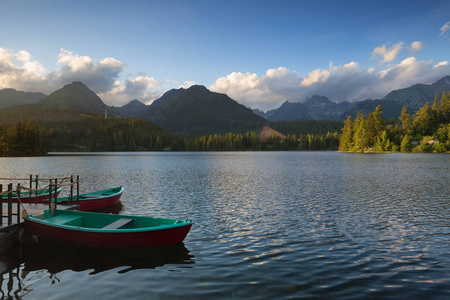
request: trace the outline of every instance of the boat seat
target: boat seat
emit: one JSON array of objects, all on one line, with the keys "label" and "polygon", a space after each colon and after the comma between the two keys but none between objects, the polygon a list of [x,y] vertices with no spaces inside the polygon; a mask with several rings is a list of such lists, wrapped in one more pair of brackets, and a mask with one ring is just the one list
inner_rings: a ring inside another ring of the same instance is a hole
[{"label": "boat seat", "polygon": [[[82,195],[79,197],[84,199],[87,198],[101,198],[107,196],[105,195],[94,195],[84,194],[86,195]],[[75,197],[74,197],[75,199],[77,198]]]},{"label": "boat seat", "polygon": [[77,221],[82,219],[84,217],[73,215],[59,215],[52,218],[48,219],[47,218],[47,222],[58,225],[71,225],[75,223]]},{"label": "boat seat", "polygon": [[102,228],[103,229],[118,229],[123,226],[124,226],[134,220],[131,218],[120,218],[114,222],[109,224]]}]

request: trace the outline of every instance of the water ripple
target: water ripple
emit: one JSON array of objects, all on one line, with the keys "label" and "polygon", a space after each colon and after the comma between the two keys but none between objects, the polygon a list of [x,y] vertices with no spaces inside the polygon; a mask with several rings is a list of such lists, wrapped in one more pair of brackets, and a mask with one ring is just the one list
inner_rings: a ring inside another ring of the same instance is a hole
[{"label": "water ripple", "polygon": [[[95,274],[90,271],[76,272],[64,271],[57,274],[60,281],[52,284],[47,272],[39,271],[26,276],[24,284],[32,291],[30,295],[50,298],[84,288],[77,296],[92,297],[147,299],[149,294],[156,298],[179,299],[240,299],[327,298],[346,299],[377,298],[450,298],[450,210],[450,156],[413,154],[357,155],[324,152],[193,153],[103,157],[37,158],[19,168],[16,161],[13,169],[8,160],[2,160],[1,177],[31,170],[35,173],[82,173],[85,179],[84,188],[88,190],[98,186],[124,184],[123,213],[194,219],[195,223],[185,242],[188,258],[150,268],[128,270],[125,266]],[[52,170],[42,168],[51,162]],[[90,284],[94,278],[96,282],[95,288]]]}]

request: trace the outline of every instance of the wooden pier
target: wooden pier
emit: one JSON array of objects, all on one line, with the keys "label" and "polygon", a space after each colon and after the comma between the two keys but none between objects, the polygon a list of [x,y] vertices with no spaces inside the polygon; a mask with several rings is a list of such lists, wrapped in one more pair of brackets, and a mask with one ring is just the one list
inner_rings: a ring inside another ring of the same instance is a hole
[{"label": "wooden pier", "polygon": [[[11,224],[4,223],[0,225],[0,232],[8,232],[13,229],[18,225],[23,225],[23,220],[22,216],[24,208],[28,214],[32,214],[35,215],[43,212],[44,210],[49,209],[49,204],[30,204],[24,203],[23,208],[19,206],[19,214],[20,218],[19,219],[12,217]],[[78,207],[75,205],[62,205],[58,205],[58,209],[65,209],[72,210]],[[3,207],[2,211],[2,215],[6,218],[8,215],[8,209]],[[17,215],[17,209],[12,209],[12,216]]]},{"label": "wooden pier", "polygon": [[[29,187],[24,187],[23,185],[17,184],[16,189],[13,189],[13,184],[11,183],[7,185],[7,189],[4,191],[2,183],[0,186],[0,233],[4,232],[9,233],[15,231],[18,227],[23,226],[23,215],[32,214],[37,214],[41,213],[45,210],[50,208],[52,204],[56,207],[58,192],[58,187],[63,186],[62,182],[65,180],[70,179],[70,183],[65,185],[70,185],[70,196],[74,194],[73,188],[75,184],[77,185],[75,199],[79,199],[79,176],[76,181],[73,180],[73,176],[62,178],[59,184],[57,179],[39,179],[37,175],[34,179],[31,174],[29,179],[0,178],[0,180],[10,180],[8,181],[18,180],[22,181],[29,180]],[[58,209],[77,209],[78,205],[62,205],[58,205]],[[39,188],[38,183],[40,181],[44,181],[49,180],[49,184],[43,188]],[[38,203],[37,199],[40,197],[50,198],[44,203]],[[43,196],[37,192],[45,191],[46,188],[48,190],[48,194]],[[21,189],[28,191],[27,195],[22,194],[23,197],[21,201]],[[35,184],[33,189],[33,183]]]}]

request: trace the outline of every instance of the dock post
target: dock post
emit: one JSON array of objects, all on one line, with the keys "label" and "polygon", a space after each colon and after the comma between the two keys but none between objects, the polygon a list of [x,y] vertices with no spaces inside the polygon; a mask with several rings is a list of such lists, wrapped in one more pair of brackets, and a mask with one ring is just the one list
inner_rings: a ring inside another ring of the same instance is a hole
[{"label": "dock post", "polygon": [[73,175],[71,175],[70,180],[71,183],[70,188],[70,202],[72,206],[73,204],[73,185],[74,181],[73,179]]},{"label": "dock post", "polygon": [[77,175],[77,205],[78,209],[80,208],[79,203],[79,193],[80,195],[79,190],[79,175]]},{"label": "dock post", "polygon": [[52,197],[52,181],[50,178],[48,187],[49,195],[49,209],[51,209]]},{"label": "dock post", "polygon": [[8,226],[12,224],[12,183],[8,184],[8,192],[9,190],[8,197]]},{"label": "dock post", "polygon": [[58,185],[58,180],[59,179],[55,178],[55,188],[54,195],[55,207],[56,210],[57,206],[57,201],[58,191],[57,193]]},{"label": "dock post", "polygon": [[[2,201],[0,205],[0,226],[4,225],[3,224],[3,195],[1,201],[2,199]],[[0,195],[3,191],[3,186],[4,185],[0,184]]]},{"label": "dock post", "polygon": [[33,175],[30,175],[29,184],[29,189],[30,187],[29,194],[29,205],[30,203],[31,205],[32,191],[33,186],[32,188]]},{"label": "dock post", "polygon": [[[17,186],[16,195],[17,193],[17,224],[20,224],[20,206],[21,202],[20,197],[20,182]],[[30,194],[31,196],[31,192],[30,190]]]},{"label": "dock post", "polygon": [[36,175],[35,182],[35,204],[37,204],[38,190],[38,175]]}]

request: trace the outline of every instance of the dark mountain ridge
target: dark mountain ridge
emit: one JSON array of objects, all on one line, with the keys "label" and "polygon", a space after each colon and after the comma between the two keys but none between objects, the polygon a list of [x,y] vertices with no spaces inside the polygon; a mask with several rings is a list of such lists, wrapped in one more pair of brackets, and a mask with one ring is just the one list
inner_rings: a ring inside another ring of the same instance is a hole
[{"label": "dark mountain ridge", "polygon": [[400,116],[402,107],[406,106],[411,114],[414,113],[428,102],[431,105],[437,93],[439,98],[443,91],[450,91],[450,76],[445,76],[431,85],[421,84],[416,84],[410,87],[393,91],[387,94],[384,98],[375,100],[369,99],[351,103],[346,101],[337,103],[331,101],[326,97],[316,95],[309,98],[302,102],[293,103],[285,101],[278,109],[271,110],[265,113],[258,110],[254,110],[255,113],[272,121],[280,121],[284,120],[288,121],[301,120],[345,120],[348,115],[355,117],[360,110],[366,115],[374,110],[378,104],[382,106],[384,118],[397,118]]},{"label": "dark mountain ridge", "polygon": [[431,85],[421,84],[416,84],[410,87],[392,91],[383,98],[374,100],[370,99],[358,102],[354,108],[342,115],[342,119],[346,119],[348,115],[356,117],[358,111],[362,111],[365,115],[374,110],[376,106],[381,105],[383,109],[383,117],[388,118],[397,118],[400,116],[402,107],[406,106],[409,112],[413,114],[428,102],[431,106],[436,94],[439,99],[443,92],[450,91],[450,76],[445,76]]},{"label": "dark mountain ridge", "polygon": [[103,113],[107,107],[97,95],[84,84],[78,81],[75,81],[70,84],[65,85],[64,87],[52,93],[48,96],[38,102],[39,108],[44,109],[69,109],[90,112],[90,113],[99,114]]},{"label": "dark mountain ridge", "polygon": [[209,91],[206,87],[199,85],[194,85],[187,89],[181,88],[177,90],[170,90],[149,106],[145,117],[158,124],[166,130],[183,133],[196,133],[200,132],[211,133],[219,133],[231,131],[241,128],[248,127],[259,127],[268,120],[254,114],[249,108],[238,103],[226,95]]},{"label": "dark mountain ridge", "polygon": [[36,103],[40,100],[46,97],[46,95],[42,93],[38,92],[27,92],[19,91],[9,88],[0,90],[0,108],[4,108],[16,106]]},{"label": "dark mountain ridge", "polygon": [[[398,118],[402,107],[406,106],[411,114],[428,102],[431,104],[436,94],[440,97],[443,91],[450,91],[450,76],[446,76],[430,85],[417,84],[410,87],[393,91],[381,99],[360,101],[351,103],[346,101],[338,103],[331,101],[327,97],[315,95],[300,103],[285,102],[278,108],[265,113],[258,110],[251,110],[235,101],[225,94],[215,93],[200,85],[194,85],[189,88],[172,89],[168,91],[150,105],[146,105],[138,100],[134,100],[121,107],[107,106],[95,93],[82,83],[78,81],[73,82],[47,96],[41,93],[29,93],[6,89],[0,90],[0,108],[11,107],[16,107],[15,111],[49,109],[73,110],[95,114],[103,114],[107,109],[110,116],[132,117],[150,120],[167,130],[180,133],[201,135],[214,133],[239,132],[244,132],[248,130],[256,130],[268,120],[272,121],[319,120],[344,120],[348,115],[355,116],[360,109],[365,114],[374,110],[376,106],[382,105],[384,118]],[[24,102],[22,106],[17,105]]]},{"label": "dark mountain ridge", "polygon": [[308,120],[341,120],[341,115],[352,108],[357,104],[346,101],[338,103],[330,101],[327,97],[315,95],[305,100],[303,103],[298,102],[294,103],[286,101],[277,109],[271,110],[265,113],[258,111],[254,112],[271,121],[285,121]]}]

